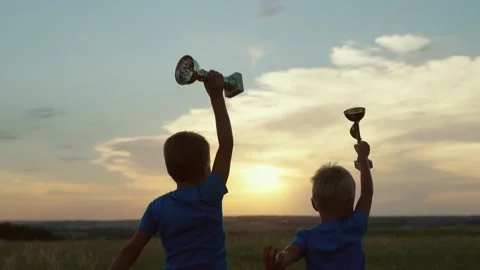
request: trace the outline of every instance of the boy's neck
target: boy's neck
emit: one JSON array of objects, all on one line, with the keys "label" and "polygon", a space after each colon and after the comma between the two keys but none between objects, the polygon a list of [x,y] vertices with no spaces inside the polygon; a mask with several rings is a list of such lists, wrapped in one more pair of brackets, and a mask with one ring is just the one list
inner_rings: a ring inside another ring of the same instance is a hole
[{"label": "boy's neck", "polygon": [[325,223],[334,220],[339,220],[343,219],[348,215],[342,214],[336,214],[320,213],[320,215],[321,223]]},{"label": "boy's neck", "polygon": [[184,181],[180,183],[177,183],[177,189],[185,187],[194,187],[200,185],[205,179],[205,177],[201,176],[203,177],[193,178],[188,181]]},{"label": "boy's neck", "polygon": [[190,187],[197,186],[192,183],[179,183],[181,184],[177,184],[177,189],[186,187]]}]

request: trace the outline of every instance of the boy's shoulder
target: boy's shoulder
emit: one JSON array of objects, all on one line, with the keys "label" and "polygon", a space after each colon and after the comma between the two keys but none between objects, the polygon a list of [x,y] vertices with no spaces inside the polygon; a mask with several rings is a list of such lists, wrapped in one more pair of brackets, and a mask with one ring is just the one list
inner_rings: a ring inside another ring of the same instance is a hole
[{"label": "boy's shoulder", "polygon": [[224,195],[228,193],[228,190],[223,179],[221,179],[219,175],[214,172],[210,173],[201,184],[197,186],[190,186],[178,188],[162,195],[156,198],[149,203],[149,206],[155,208],[160,208],[160,205],[165,204],[171,204],[175,205],[177,203],[183,204],[187,203],[196,203],[206,201],[215,204],[221,203]]},{"label": "boy's shoulder", "polygon": [[357,210],[343,219],[333,220],[315,225],[306,229],[299,229],[292,243],[298,246],[304,255],[310,249],[316,250],[318,249],[325,250],[333,250],[347,243],[351,243],[352,240],[361,241],[367,230],[367,218],[363,210]]},{"label": "boy's shoulder", "polygon": [[204,180],[201,184],[195,187],[185,189],[181,190],[176,190],[174,196],[180,193],[192,200],[199,200],[208,202],[217,205],[221,203],[225,194],[229,193],[225,182],[216,172],[211,172]]},{"label": "boy's shoulder", "polygon": [[148,207],[149,209],[154,211],[158,211],[161,207],[162,202],[166,196],[168,196],[167,194],[171,193],[170,192],[165,194],[164,194],[157,197],[149,202]]},{"label": "boy's shoulder", "polygon": [[297,231],[297,236],[309,237],[322,237],[322,235],[326,235],[329,237],[335,234],[355,234],[361,236],[367,232],[368,218],[364,211],[360,209],[357,209],[349,215],[343,219],[333,220],[323,223],[318,224],[305,229],[301,229]]},{"label": "boy's shoulder", "polygon": [[347,230],[347,231],[359,233],[363,236],[367,231],[368,227],[368,216],[366,212],[363,209],[359,208],[360,209],[355,209],[355,211],[350,215],[343,220],[344,225]]},{"label": "boy's shoulder", "polygon": [[163,200],[167,197],[171,196],[171,194],[175,191],[170,191],[157,197],[150,202],[150,204],[160,203]]},{"label": "boy's shoulder", "polygon": [[167,200],[173,196],[174,191],[171,191],[157,197],[149,202],[147,208],[152,212],[157,213],[162,209],[162,205],[166,202],[164,201]]}]

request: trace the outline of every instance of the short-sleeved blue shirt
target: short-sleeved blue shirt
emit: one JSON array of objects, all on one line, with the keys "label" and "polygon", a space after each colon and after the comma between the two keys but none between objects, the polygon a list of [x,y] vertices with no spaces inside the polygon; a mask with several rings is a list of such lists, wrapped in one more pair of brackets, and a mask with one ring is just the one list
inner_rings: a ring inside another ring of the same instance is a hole
[{"label": "short-sleeved blue shirt", "polygon": [[365,258],[362,241],[363,237],[367,230],[367,216],[363,210],[358,209],[349,216],[342,220],[334,220],[319,224],[308,229],[298,231],[296,236],[292,242],[298,246],[306,262],[306,270],[365,270]]},{"label": "short-sleeved blue shirt", "polygon": [[215,173],[211,173],[200,186],[192,187],[183,187],[159,197],[149,204],[141,220],[139,229],[152,235],[159,234],[166,253],[166,266],[162,269],[169,270],[182,269],[186,270],[191,269],[201,270],[205,269],[218,270],[228,269],[227,264],[225,242],[225,235],[223,223],[222,202],[224,196],[228,191],[224,181]]}]

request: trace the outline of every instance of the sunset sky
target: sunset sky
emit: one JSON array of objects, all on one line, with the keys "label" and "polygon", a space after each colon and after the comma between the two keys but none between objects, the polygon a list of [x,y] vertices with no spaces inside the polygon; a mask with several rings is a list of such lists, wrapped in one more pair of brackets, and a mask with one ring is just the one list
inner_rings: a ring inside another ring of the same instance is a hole
[{"label": "sunset sky", "polygon": [[178,86],[174,78],[174,68],[181,55],[190,54],[206,69],[215,69],[227,75],[237,71],[244,75],[245,93],[227,101],[236,143],[228,194],[224,201],[224,215],[315,215],[310,205],[310,178],[318,167],[329,161],[335,161],[349,169],[359,181],[359,174],[353,167],[355,141],[349,135],[350,122],[342,115],[345,109],[356,106],[367,107],[367,114],[360,124],[363,138],[370,143],[375,187],[373,215],[457,215],[480,214],[480,36],[478,32],[480,1],[470,0],[378,1],[264,0],[225,1],[220,0],[150,1],[105,0],[63,1],[26,1],[2,0],[0,9],[0,220],[105,219],[138,219],[151,200],[176,187],[166,173],[162,152],[163,139],[179,130],[199,131],[211,142],[213,155],[216,146],[215,125],[208,97],[201,84]]}]

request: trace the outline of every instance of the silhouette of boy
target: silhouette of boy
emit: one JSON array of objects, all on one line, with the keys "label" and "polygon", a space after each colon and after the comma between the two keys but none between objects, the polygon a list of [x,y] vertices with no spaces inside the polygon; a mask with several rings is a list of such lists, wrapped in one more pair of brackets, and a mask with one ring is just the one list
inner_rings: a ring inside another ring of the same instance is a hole
[{"label": "silhouette of boy", "polygon": [[359,199],[354,210],[355,182],[351,174],[343,167],[329,164],[321,167],[312,178],[313,185],[311,202],[313,207],[320,215],[321,223],[308,229],[299,230],[293,240],[281,253],[277,255],[277,250],[269,246],[264,249],[263,257],[265,269],[271,270],[282,269],[302,258],[306,260],[306,270],[365,270],[365,257],[362,245],[362,240],[367,230],[367,223],[372,203],[373,193],[373,185],[372,178],[368,163],[368,158],[370,151],[370,146],[364,141],[354,146],[361,166],[361,190]]},{"label": "silhouette of boy", "polygon": [[223,77],[220,73],[211,70],[204,85],[210,98],[215,117],[219,146],[211,171],[210,164],[210,149],[209,144],[203,136],[192,132],[179,132],[167,139],[164,145],[164,157],[168,173],[177,184],[177,189],[161,196],[151,202],[148,206],[141,220],[138,231],[118,255],[110,267],[110,270],[129,269],[150,239],[158,233],[161,239],[166,255],[166,264],[163,269],[193,269],[200,270],[204,269],[219,270],[227,269],[225,238],[223,223],[222,202],[224,196],[227,192],[226,183],[229,175],[234,143],[230,121],[223,95]]}]

